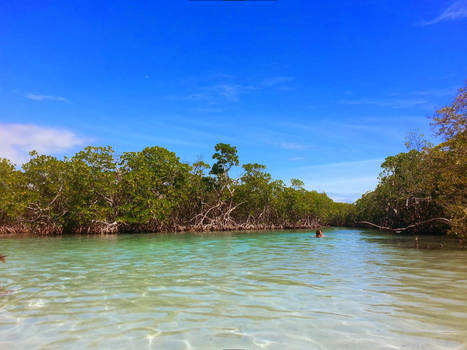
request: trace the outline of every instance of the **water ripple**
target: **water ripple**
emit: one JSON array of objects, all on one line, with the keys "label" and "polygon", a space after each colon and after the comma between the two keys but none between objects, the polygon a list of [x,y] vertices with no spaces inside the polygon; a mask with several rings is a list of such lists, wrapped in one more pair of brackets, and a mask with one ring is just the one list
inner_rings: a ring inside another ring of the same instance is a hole
[{"label": "water ripple", "polygon": [[[100,237],[75,236],[45,239],[27,238],[8,238],[0,241],[0,251],[8,256],[8,263],[0,265],[0,348],[54,349],[111,348],[196,349],[333,349],[337,348],[358,349],[458,349],[467,347],[467,252],[443,240],[443,249],[417,249],[409,237],[382,234],[368,230],[329,229],[324,239],[314,239],[312,233],[298,232],[155,235],[127,235]],[[439,247],[439,238],[423,238],[419,245]]]}]

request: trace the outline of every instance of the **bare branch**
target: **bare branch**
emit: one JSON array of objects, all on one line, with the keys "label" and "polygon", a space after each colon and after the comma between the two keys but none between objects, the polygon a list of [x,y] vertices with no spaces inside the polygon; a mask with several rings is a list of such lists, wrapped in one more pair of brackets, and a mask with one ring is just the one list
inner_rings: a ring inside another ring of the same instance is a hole
[{"label": "bare branch", "polygon": [[416,223],[415,223],[403,228],[394,228],[383,226],[377,225],[373,223],[366,221],[361,221],[357,223],[361,224],[365,224],[379,229],[385,231],[389,231],[397,233],[401,233],[402,232],[421,225],[436,221],[442,222],[448,224],[452,223],[450,222],[452,221],[446,218],[439,217],[437,218],[433,218]]}]

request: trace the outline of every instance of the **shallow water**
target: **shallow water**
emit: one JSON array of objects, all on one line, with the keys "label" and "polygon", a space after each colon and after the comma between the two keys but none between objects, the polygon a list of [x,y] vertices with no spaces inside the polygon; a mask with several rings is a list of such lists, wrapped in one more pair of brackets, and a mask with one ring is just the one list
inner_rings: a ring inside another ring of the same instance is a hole
[{"label": "shallow water", "polygon": [[467,349],[467,250],[456,244],[440,242],[441,238],[422,238],[417,244],[412,237],[400,237],[368,230],[352,229],[329,229],[324,232],[326,237],[317,240],[308,232],[290,232],[162,235],[158,234],[51,238],[0,238],[0,253],[7,255],[7,262],[0,265],[0,349],[145,348],[165,349]]}]

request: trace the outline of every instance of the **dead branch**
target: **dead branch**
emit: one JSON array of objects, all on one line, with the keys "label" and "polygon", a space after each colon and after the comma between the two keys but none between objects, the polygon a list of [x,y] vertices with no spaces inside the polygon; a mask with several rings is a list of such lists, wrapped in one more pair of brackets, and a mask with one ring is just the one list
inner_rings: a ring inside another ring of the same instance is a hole
[{"label": "dead branch", "polygon": [[446,218],[439,217],[437,218],[433,218],[416,223],[406,226],[408,227],[400,228],[394,228],[383,226],[377,225],[373,223],[366,221],[361,221],[357,223],[361,224],[365,224],[379,229],[385,231],[390,231],[396,233],[400,233],[404,231],[408,230],[421,225],[436,221],[443,222],[443,223],[450,224],[451,222],[452,221]]}]

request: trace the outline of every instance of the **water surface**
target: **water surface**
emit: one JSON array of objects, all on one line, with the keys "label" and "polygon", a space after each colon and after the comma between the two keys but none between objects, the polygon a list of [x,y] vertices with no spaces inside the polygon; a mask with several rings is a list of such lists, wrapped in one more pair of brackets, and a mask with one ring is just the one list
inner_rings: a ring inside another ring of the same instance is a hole
[{"label": "water surface", "polygon": [[317,239],[307,232],[192,234],[162,235],[158,234],[103,236],[66,236],[58,238],[25,238],[17,237],[0,239],[0,253],[8,256],[6,264],[0,264],[0,349],[107,349],[111,348],[168,349],[467,349],[467,250],[457,244],[442,242],[440,238],[423,238],[417,242],[410,236],[397,236],[361,229],[329,229],[324,232],[326,237]]}]

